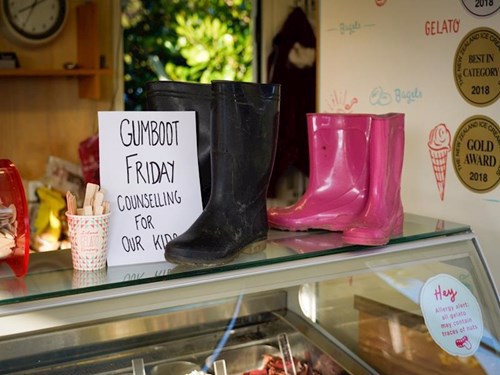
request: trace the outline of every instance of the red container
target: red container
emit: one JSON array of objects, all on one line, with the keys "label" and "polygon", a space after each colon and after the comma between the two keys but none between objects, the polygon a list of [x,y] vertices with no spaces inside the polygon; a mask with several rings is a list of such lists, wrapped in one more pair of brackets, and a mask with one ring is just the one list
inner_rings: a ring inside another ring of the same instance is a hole
[{"label": "red container", "polygon": [[[14,237],[15,245],[8,254],[8,248],[2,251],[0,261],[5,262],[11,267],[16,276],[21,277],[25,275],[27,271],[29,259],[29,246],[30,232],[28,211],[25,192],[19,173],[15,166],[10,160],[0,159],[0,210],[7,216],[14,211],[15,218],[14,223],[6,224],[5,221],[1,224],[4,230],[8,227],[14,231]],[[11,205],[15,206],[14,210]],[[0,236],[4,235],[0,232]]]}]

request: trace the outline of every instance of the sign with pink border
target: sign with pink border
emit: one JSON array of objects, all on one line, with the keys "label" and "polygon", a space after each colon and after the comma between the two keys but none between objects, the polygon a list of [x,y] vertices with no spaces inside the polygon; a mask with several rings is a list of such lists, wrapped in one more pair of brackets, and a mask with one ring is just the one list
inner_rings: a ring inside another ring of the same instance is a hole
[{"label": "sign with pink border", "polygon": [[439,274],[427,280],[421,290],[420,295],[420,307],[429,332],[436,343],[449,354],[464,357],[473,355],[479,347],[483,332],[483,322],[480,307],[474,295],[465,285],[455,278],[446,274]]}]

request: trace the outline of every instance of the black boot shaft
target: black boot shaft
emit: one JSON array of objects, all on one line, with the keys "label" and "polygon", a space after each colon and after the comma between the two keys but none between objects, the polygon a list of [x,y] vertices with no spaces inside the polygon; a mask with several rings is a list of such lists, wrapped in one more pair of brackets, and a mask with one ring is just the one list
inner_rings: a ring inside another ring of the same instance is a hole
[{"label": "black boot shaft", "polygon": [[225,81],[214,81],[211,86],[214,99],[212,113],[212,139],[211,143],[212,159],[212,176],[216,176],[217,181],[213,181],[212,190],[215,199],[227,202],[227,192],[232,192],[231,201],[248,201],[258,200],[265,205],[265,197],[275,156],[279,118],[280,86],[275,84],[261,84]]},{"label": "black boot shaft", "polygon": [[211,179],[210,152],[210,139],[211,135],[210,118],[212,99],[212,92],[210,84],[204,84],[183,82],[167,81],[156,81],[146,83],[146,102],[147,110],[158,111],[196,111],[196,126],[199,173],[203,207],[206,206],[210,197]]}]

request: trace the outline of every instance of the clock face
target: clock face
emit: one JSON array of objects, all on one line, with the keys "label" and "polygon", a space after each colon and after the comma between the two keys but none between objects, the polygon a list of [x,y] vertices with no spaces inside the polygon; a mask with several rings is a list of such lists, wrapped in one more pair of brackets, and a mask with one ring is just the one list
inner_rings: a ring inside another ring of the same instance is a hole
[{"label": "clock face", "polygon": [[2,14],[9,34],[25,42],[38,43],[46,42],[52,39],[60,32],[64,25],[68,11],[67,0],[2,0]]}]

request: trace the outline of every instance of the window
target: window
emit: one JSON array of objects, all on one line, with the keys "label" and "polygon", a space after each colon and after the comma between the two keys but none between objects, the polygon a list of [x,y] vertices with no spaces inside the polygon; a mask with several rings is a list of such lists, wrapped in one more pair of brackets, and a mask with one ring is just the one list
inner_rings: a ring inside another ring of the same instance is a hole
[{"label": "window", "polygon": [[164,79],[169,80],[207,83],[217,79],[240,81],[253,81],[252,63],[254,59],[252,27],[252,0],[122,0],[122,24],[124,35],[124,72],[125,110],[144,110],[145,97],[143,87],[146,82]]}]

